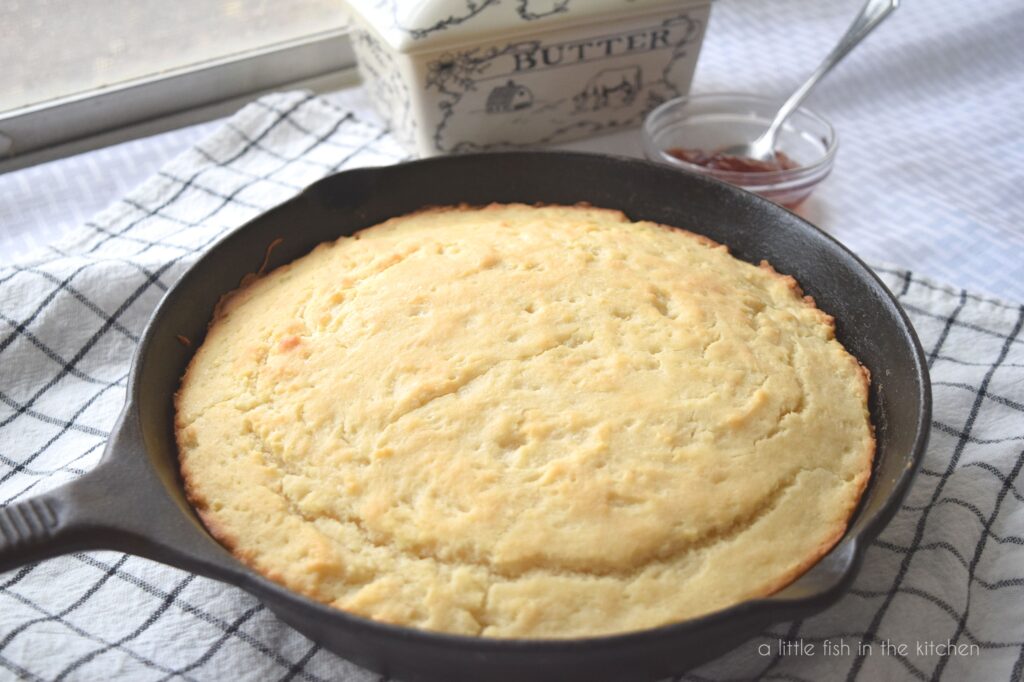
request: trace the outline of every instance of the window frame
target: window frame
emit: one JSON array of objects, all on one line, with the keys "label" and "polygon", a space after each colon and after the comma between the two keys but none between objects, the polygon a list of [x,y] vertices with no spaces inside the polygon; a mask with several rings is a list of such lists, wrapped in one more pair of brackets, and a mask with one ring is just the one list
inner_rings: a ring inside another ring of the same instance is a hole
[{"label": "window frame", "polygon": [[288,89],[307,89],[320,93],[357,84],[356,61],[346,27],[199,63],[115,85],[0,113],[0,173],[228,115],[246,102],[265,92]]}]

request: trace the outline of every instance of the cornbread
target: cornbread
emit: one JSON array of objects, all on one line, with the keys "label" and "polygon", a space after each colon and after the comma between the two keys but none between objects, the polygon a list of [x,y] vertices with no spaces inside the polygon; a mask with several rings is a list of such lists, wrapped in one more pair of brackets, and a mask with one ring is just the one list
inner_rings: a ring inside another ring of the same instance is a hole
[{"label": "cornbread", "polygon": [[681,620],[781,589],[821,557],[842,535],[869,477],[875,442],[867,408],[867,373],[834,337],[832,320],[785,275],[732,258],[725,247],[686,231],[628,219],[620,212],[588,207],[496,205],[430,209],[394,219],[327,245],[265,276],[251,278],[223,300],[176,396],[176,431],[186,491],[211,533],[256,571],[313,599],[377,620],[446,632],[509,638],[578,637],[641,629]]}]

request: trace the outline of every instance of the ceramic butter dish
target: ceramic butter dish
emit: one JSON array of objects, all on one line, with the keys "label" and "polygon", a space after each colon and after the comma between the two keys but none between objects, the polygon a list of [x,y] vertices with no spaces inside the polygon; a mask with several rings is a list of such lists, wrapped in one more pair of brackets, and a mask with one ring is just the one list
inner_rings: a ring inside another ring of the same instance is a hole
[{"label": "ceramic butter dish", "polygon": [[498,149],[515,149],[574,139],[641,124],[646,113],[667,99],[687,93],[710,10],[710,0],[423,0],[349,0],[354,22],[353,42],[368,92],[398,138],[420,156]]}]

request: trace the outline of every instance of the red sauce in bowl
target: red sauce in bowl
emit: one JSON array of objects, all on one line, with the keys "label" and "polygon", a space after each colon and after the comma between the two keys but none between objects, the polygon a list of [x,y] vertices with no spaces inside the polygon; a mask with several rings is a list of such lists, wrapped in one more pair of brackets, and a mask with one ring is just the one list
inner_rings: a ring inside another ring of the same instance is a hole
[{"label": "red sauce in bowl", "polygon": [[699,149],[677,148],[669,148],[666,153],[679,160],[713,170],[744,173],[769,172],[795,169],[800,165],[782,152],[777,150],[774,161],[763,161],[751,158],[726,154],[720,151],[711,153]]}]

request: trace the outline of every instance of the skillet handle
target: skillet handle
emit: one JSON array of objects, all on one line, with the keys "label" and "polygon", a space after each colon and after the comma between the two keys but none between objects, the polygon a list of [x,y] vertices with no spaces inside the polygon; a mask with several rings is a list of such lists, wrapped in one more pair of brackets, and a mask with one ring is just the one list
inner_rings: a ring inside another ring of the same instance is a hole
[{"label": "skillet handle", "polygon": [[0,507],[0,572],[2,572],[57,555],[82,550],[111,546],[109,529],[103,519],[115,512],[107,487],[109,479],[106,462],[102,460],[99,465],[79,478],[56,489],[16,503]]},{"label": "skillet handle", "polygon": [[130,403],[113,429],[104,454],[98,464],[79,478],[54,490],[0,509],[0,573],[57,555],[86,550],[103,549],[125,552],[204,575],[239,584],[252,578],[230,554],[207,534],[184,500],[169,494],[167,476],[174,476],[169,468],[159,469],[146,457],[135,408]]}]

